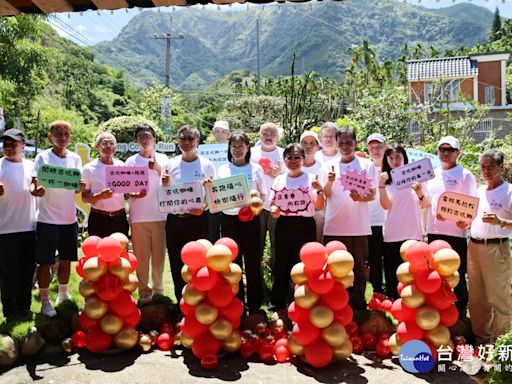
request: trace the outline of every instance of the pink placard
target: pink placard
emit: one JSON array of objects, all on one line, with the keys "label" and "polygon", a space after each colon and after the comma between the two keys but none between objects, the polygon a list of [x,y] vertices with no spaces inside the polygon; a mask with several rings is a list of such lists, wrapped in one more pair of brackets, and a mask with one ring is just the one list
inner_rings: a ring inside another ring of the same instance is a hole
[{"label": "pink placard", "polygon": [[297,214],[300,212],[307,211],[312,201],[307,189],[287,189],[286,187],[279,191],[275,191],[275,195],[274,204],[278,207],[282,214],[286,215],[293,214]]},{"label": "pink placard", "polygon": [[142,166],[108,166],[106,169],[106,186],[117,193],[135,193],[147,190],[149,174],[149,168]]},{"label": "pink placard", "polygon": [[348,191],[355,191],[362,195],[369,193],[372,186],[372,179],[368,178],[366,170],[363,170],[361,174],[354,170],[347,169],[344,173],[341,173],[340,178],[340,182],[344,189]]},{"label": "pink placard", "polygon": [[479,202],[479,198],[455,192],[445,192],[440,195],[438,202],[436,214],[445,219],[457,222],[460,221],[469,222],[473,221],[476,216]]}]

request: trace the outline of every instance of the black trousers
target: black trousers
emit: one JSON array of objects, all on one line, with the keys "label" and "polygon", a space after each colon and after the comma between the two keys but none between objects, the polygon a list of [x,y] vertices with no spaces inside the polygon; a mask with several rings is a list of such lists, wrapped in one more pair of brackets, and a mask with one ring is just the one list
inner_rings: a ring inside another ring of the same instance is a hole
[{"label": "black trousers", "polygon": [[326,244],[331,241],[336,240],[340,241],[346,245],[348,251],[352,254],[354,261],[354,285],[347,290],[350,296],[349,303],[354,310],[361,310],[366,309],[366,303],[365,294],[367,277],[365,264],[366,264],[368,257],[368,236],[324,236],[324,243]]},{"label": "black trousers", "polygon": [[4,317],[8,318],[14,315],[21,315],[30,311],[31,301],[31,293],[34,273],[36,264],[35,261],[35,254],[36,234],[34,230],[29,232],[25,232],[0,235],[0,291]]},{"label": "black trousers", "polygon": [[181,258],[181,250],[185,244],[191,241],[208,238],[208,216],[205,211],[201,216],[196,216],[188,215],[181,217],[175,215],[169,214],[167,218],[166,227],[166,236],[167,248],[170,262],[175,294],[178,304],[182,296],[182,291],[185,285],[181,275],[181,270],[184,264]]},{"label": "black trousers", "polygon": [[384,270],[386,286],[386,295],[391,298],[396,299],[400,298],[397,290],[397,286],[399,282],[397,278],[396,273],[397,269],[403,261],[400,255],[400,248],[403,242],[402,240],[398,242],[384,242]]},{"label": "black trousers", "polygon": [[369,280],[373,288],[373,292],[379,292],[383,293],[383,259],[384,259],[382,226],[371,226],[372,234],[368,238],[368,244],[369,252],[368,261],[370,270],[369,273]]},{"label": "black trousers", "polygon": [[466,280],[467,264],[467,256],[468,242],[466,238],[435,234],[428,234],[428,242],[430,243],[436,240],[443,240],[449,243],[452,247],[460,256],[461,263],[458,271],[460,275],[460,282],[454,289],[457,299],[456,306],[459,311],[459,315],[464,318],[466,317],[466,313],[468,301],[468,292]]},{"label": "black trousers", "polygon": [[[222,214],[223,213],[220,212],[216,213],[208,213],[209,217],[209,235],[208,240],[209,238],[210,242],[215,243],[221,236],[221,218]],[[223,233],[222,232],[222,236],[228,236]]]},{"label": "black trousers", "polygon": [[88,234],[98,236],[103,238],[108,236],[113,233],[118,232],[122,233],[128,236],[129,225],[125,214],[110,217],[110,216],[100,214],[100,213],[91,211],[89,216],[88,223]]},{"label": "black trousers", "polygon": [[[222,236],[231,238],[237,243],[239,250],[238,254],[234,262],[238,264],[245,273],[246,281],[246,290],[244,288],[243,278],[240,282],[238,297],[245,304],[250,314],[260,309],[263,297],[263,284],[261,267],[262,253],[263,251],[260,242],[260,227],[259,216],[248,222],[243,222],[239,220],[237,215],[228,215],[222,214],[221,220],[222,230]],[[245,299],[245,290],[247,293],[247,299]]]},{"label": "black trousers", "polygon": [[313,217],[289,216],[280,216],[277,220],[275,234],[276,248],[273,276],[273,283],[271,293],[271,302],[270,309],[275,311],[281,309],[287,308],[288,301],[291,296],[290,273],[293,266],[300,262],[300,249],[305,243],[316,241],[316,224]]}]

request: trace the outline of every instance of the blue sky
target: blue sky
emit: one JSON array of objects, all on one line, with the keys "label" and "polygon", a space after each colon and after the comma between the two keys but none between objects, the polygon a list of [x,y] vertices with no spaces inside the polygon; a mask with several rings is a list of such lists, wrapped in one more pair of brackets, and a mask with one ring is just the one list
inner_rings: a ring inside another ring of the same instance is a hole
[{"label": "blue sky", "polygon": [[[89,46],[105,40],[110,40],[117,36],[121,30],[129,21],[132,17],[140,12],[138,9],[123,10],[94,12],[90,11],[82,14],[78,13],[64,14],[57,14],[56,19],[51,22],[60,35],[69,38],[79,44]],[[493,11],[498,7],[502,16],[512,18],[512,0],[506,0],[504,4],[501,0],[406,0],[411,4],[423,6],[427,8],[438,8],[451,6],[456,3],[467,2],[485,7]],[[233,5],[232,7],[224,6],[220,6],[220,12],[231,11],[236,9],[245,10],[248,5]],[[297,4],[297,7],[322,6],[322,4],[313,2],[307,3]],[[162,7],[161,11],[168,12],[174,11],[169,7]],[[176,12],[186,12],[187,10],[176,7]],[[271,12],[275,12],[268,5],[264,11]],[[218,6],[210,5],[207,9],[218,9]],[[254,4],[250,4],[249,7],[259,7]],[[294,6],[287,4],[283,7]]]}]

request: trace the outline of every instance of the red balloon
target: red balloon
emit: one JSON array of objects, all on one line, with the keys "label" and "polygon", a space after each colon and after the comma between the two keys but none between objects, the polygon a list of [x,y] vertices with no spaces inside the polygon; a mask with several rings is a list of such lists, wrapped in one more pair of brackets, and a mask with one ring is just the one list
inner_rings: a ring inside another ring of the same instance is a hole
[{"label": "red balloon", "polygon": [[138,265],[138,260],[136,256],[132,253],[128,252],[125,252],[121,254],[121,258],[122,257],[126,259],[130,262],[131,266],[132,267],[131,272],[135,271]]},{"label": "red balloon", "polygon": [[373,334],[369,332],[365,332],[361,337],[361,338],[363,342],[364,349],[370,351],[375,350],[376,345],[377,341],[377,337]]},{"label": "red balloon", "polygon": [[445,326],[450,327],[457,323],[459,315],[458,309],[454,303],[447,308],[439,311],[440,317],[440,323]]},{"label": "red balloon", "polygon": [[262,167],[263,171],[267,171],[271,166],[271,161],[269,158],[265,157],[261,157],[258,162],[261,167]]},{"label": "red balloon", "polygon": [[305,320],[295,324],[292,333],[295,340],[302,345],[305,346],[314,342],[320,335],[320,330],[312,324],[309,320]]},{"label": "red balloon", "polygon": [[321,296],[321,300],[334,311],[340,310],[344,308],[348,304],[349,298],[348,292],[344,286],[338,283],[335,283],[332,289],[326,293]]},{"label": "red balloon", "polygon": [[227,319],[231,324],[232,325],[232,329],[234,330],[239,328],[241,323],[241,319],[239,316],[238,318],[232,319]]},{"label": "red balloon", "polygon": [[431,249],[432,254],[435,254],[438,250],[447,248],[451,249],[452,248],[450,244],[447,242],[443,240],[435,240],[429,244],[429,248]]},{"label": "red balloon", "polygon": [[174,341],[173,337],[167,333],[162,333],[158,336],[157,343],[160,349],[164,351],[168,351],[172,345],[173,345]]},{"label": "red balloon", "polygon": [[122,317],[128,316],[136,307],[136,303],[131,294],[126,291],[123,291],[113,300],[109,302],[110,310],[115,314]]},{"label": "red balloon", "polygon": [[194,315],[196,306],[193,306],[186,303],[182,297],[179,304],[181,311],[185,316],[190,314]]},{"label": "red balloon", "polygon": [[352,344],[353,349],[353,353],[359,354],[363,352],[364,346],[361,338],[359,335],[355,335],[349,337]]},{"label": "red balloon", "polygon": [[272,343],[267,341],[264,341],[259,344],[257,351],[258,355],[263,362],[268,362],[274,359],[274,347]]},{"label": "red balloon", "polygon": [[288,337],[285,333],[282,338],[277,339],[274,345],[275,348],[282,346],[288,347],[288,341],[287,337]]},{"label": "red balloon", "polygon": [[322,295],[327,293],[333,289],[335,281],[329,271],[323,271],[322,269],[318,269],[311,272],[309,276],[308,284],[311,289],[316,293]]},{"label": "red balloon", "polygon": [[80,331],[75,331],[72,336],[73,345],[78,349],[81,349],[85,347],[86,345],[87,336],[84,332]]},{"label": "red balloon", "polygon": [[106,262],[112,262],[118,260],[122,252],[122,247],[120,241],[112,237],[105,237],[98,242],[97,249],[101,259]]},{"label": "red balloon", "polygon": [[218,340],[213,337],[210,333],[207,332],[197,337],[192,337],[194,340],[192,346],[192,351],[197,358],[201,359],[207,355],[215,355],[218,353],[220,345]]},{"label": "red balloon", "polygon": [[139,323],[141,319],[141,312],[140,310],[136,305],[131,312],[126,316],[122,317],[123,323],[123,325],[127,327],[136,328]]},{"label": "red balloon", "polygon": [[300,258],[306,267],[312,270],[321,269],[327,261],[327,255],[326,248],[321,244],[317,242],[308,242],[301,247],[300,254]]},{"label": "red balloon", "polygon": [[386,299],[382,301],[381,306],[382,309],[387,312],[390,312],[392,307],[393,302],[389,299]]},{"label": "red balloon", "polygon": [[220,311],[220,315],[225,318],[226,318],[231,321],[239,320],[242,315],[244,311],[244,305],[241,300],[236,297],[234,297],[228,305],[219,309]]},{"label": "red balloon", "polygon": [[334,320],[340,323],[345,326],[352,322],[353,316],[353,310],[350,305],[346,305],[345,307],[339,310],[335,311],[334,312]]},{"label": "red balloon", "polygon": [[366,158],[366,155],[361,151],[356,151],[354,152],[355,156],[357,156],[362,158]]},{"label": "red balloon", "polygon": [[232,261],[234,261],[235,260],[237,256],[239,251],[237,243],[232,239],[228,237],[223,237],[216,241],[215,244],[221,244],[226,246],[231,250],[232,256]]},{"label": "red balloon", "polygon": [[437,359],[437,349],[431,342],[427,340],[423,340],[427,345],[430,348],[431,354],[433,357],[434,363]]},{"label": "red balloon", "polygon": [[411,340],[420,340],[424,337],[424,332],[415,322],[409,321],[407,322],[402,322],[398,325],[397,330],[397,334],[400,341],[405,344],[407,342]]},{"label": "red balloon", "polygon": [[426,268],[433,265],[433,256],[429,245],[423,242],[418,241],[409,246],[407,250],[406,255],[407,261],[409,261],[413,270],[418,271]]},{"label": "red balloon", "polygon": [[442,282],[442,278],[439,273],[435,270],[430,270],[429,268],[414,272],[416,285],[422,292],[427,293],[432,293],[436,291],[440,288]]},{"label": "red balloon", "polygon": [[204,334],[208,332],[208,325],[203,324],[198,321],[197,320],[194,315],[184,316],[183,320],[182,331],[183,333],[190,338],[195,339]]},{"label": "red balloon", "polygon": [[305,357],[307,362],[311,365],[318,368],[324,367],[328,365],[331,361],[333,357],[333,352],[331,347],[322,339],[319,339],[308,345],[305,348]]},{"label": "red balloon", "polygon": [[250,206],[243,206],[239,211],[238,216],[239,220],[243,222],[248,222],[252,220],[255,216],[255,215],[251,209],[250,210]]},{"label": "red balloon", "polygon": [[100,321],[99,319],[92,319],[87,315],[85,311],[83,311],[79,316],[79,324],[81,328],[85,331],[87,331],[94,327],[99,325]]},{"label": "red balloon", "polygon": [[310,309],[305,309],[301,307],[294,301],[289,305],[288,310],[288,315],[291,320],[297,323],[305,320],[309,320],[309,315]]},{"label": "red balloon", "polygon": [[403,302],[401,298],[394,301],[391,308],[391,313],[395,319],[396,319],[400,322],[409,321],[415,321],[415,319],[416,309],[413,309],[406,306]]},{"label": "red balloon", "polygon": [[354,321],[350,321],[350,322],[344,325],[345,327],[346,332],[349,337],[356,336],[358,336],[359,332],[359,328],[358,324]]},{"label": "red balloon", "polygon": [[288,358],[290,353],[288,347],[286,346],[281,346],[283,345],[275,347],[274,355],[278,363],[285,363]]},{"label": "red balloon", "polygon": [[95,292],[100,299],[104,301],[112,301],[124,290],[123,286],[123,282],[117,277],[109,273],[107,273],[101,277],[100,280],[94,283]]},{"label": "red balloon", "polygon": [[218,356],[215,354],[207,354],[201,358],[201,367],[206,370],[211,370],[216,368],[218,364]]},{"label": "red balloon", "polygon": [[228,284],[224,279],[219,278],[215,283],[212,289],[208,290],[207,293],[208,300],[214,305],[219,308],[227,305],[231,302],[233,298],[233,294],[231,288]]},{"label": "red balloon", "polygon": [[172,324],[170,322],[166,321],[165,321],[160,325],[159,332],[160,333],[167,333],[171,336],[174,336],[175,334],[174,328]]},{"label": "red balloon", "polygon": [[407,285],[401,282],[399,282],[397,286],[397,291],[399,295],[401,294],[402,290],[402,289]]},{"label": "red balloon", "polygon": [[206,257],[207,249],[200,243],[196,241],[191,241],[184,245],[181,251],[181,258],[184,264],[188,265],[192,270],[196,270],[206,265]]},{"label": "red balloon", "polygon": [[255,354],[256,350],[256,346],[253,340],[243,340],[239,350],[241,355],[245,359],[249,359]]},{"label": "red balloon", "polygon": [[376,346],[376,353],[381,357],[385,357],[389,355],[391,351],[390,352],[389,341],[388,339],[379,339]]},{"label": "red balloon", "polygon": [[82,250],[86,258],[97,256],[99,252],[98,252],[97,248],[98,244],[101,240],[101,238],[97,236],[90,236],[86,238],[82,244]]},{"label": "red balloon", "polygon": [[104,351],[108,349],[112,341],[112,336],[104,332],[98,327],[90,330],[87,335],[86,344],[87,349],[91,352],[99,353]]},{"label": "red balloon", "polygon": [[329,255],[333,252],[337,250],[345,250],[346,252],[347,248],[346,247],[341,241],[333,240],[326,244],[325,246],[327,254]]},{"label": "red balloon", "polygon": [[439,310],[443,310],[446,309],[456,301],[458,300],[449,286],[442,284],[440,288],[435,292],[431,294],[427,295],[426,304],[435,308]]},{"label": "red balloon", "polygon": [[85,262],[88,258],[87,257],[83,257],[79,259],[75,266],[77,274],[83,279],[85,278],[85,276],[83,272],[83,266]]},{"label": "red balloon", "polygon": [[194,271],[192,278],[192,283],[194,287],[203,292],[212,289],[216,282],[219,275],[218,272],[215,271],[206,266],[204,266]]}]

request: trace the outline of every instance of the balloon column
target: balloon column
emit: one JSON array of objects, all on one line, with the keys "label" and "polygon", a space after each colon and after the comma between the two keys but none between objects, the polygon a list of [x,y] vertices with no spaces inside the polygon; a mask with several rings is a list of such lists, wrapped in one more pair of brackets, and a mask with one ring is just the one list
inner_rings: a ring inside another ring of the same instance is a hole
[{"label": "balloon column", "polygon": [[200,359],[202,367],[206,369],[216,368],[218,361],[217,353],[221,350],[228,352],[234,352],[238,350],[241,344],[241,336],[238,330],[244,308],[243,303],[235,296],[238,292],[242,272],[239,266],[233,262],[238,254],[238,247],[235,241],[229,238],[221,238],[213,245],[207,240],[203,239],[187,243],[182,249],[181,254],[184,265],[182,272],[182,277],[187,284],[184,288],[180,305],[181,310],[184,315],[181,325],[181,342],[184,347],[191,348],[194,355]]},{"label": "balloon column", "polygon": [[346,360],[352,354],[352,344],[346,333],[345,326],[352,321],[353,313],[352,309],[348,304],[349,296],[346,288],[352,285],[354,280],[353,268],[354,260],[352,256],[346,249],[345,245],[338,241],[332,241],[325,246],[316,242],[307,243],[301,248],[300,255],[301,263],[296,264],[292,269],[291,274],[292,281],[296,284],[294,298],[288,309],[288,315],[294,324],[292,333],[288,340],[288,347],[291,353],[300,356],[305,356],[306,361],[314,367],[323,367],[329,364],[333,357],[339,360]]},{"label": "balloon column", "polygon": [[400,251],[403,262],[397,269],[398,291],[401,297],[392,304],[391,313],[399,322],[396,333],[391,336],[389,342],[393,355],[399,355],[400,347],[405,343],[414,339],[424,341],[435,352],[441,345],[453,347],[448,327],[454,325],[458,319],[458,311],[454,303],[458,301],[452,289],[459,283],[460,278],[457,271],[460,265],[460,257],[447,242],[440,240],[435,241],[430,244],[413,240],[408,240],[402,244]]},{"label": "balloon column", "polygon": [[85,299],[84,311],[80,314],[79,323],[84,332],[79,331],[74,334],[72,340],[77,348],[85,347],[92,352],[101,352],[107,350],[112,344],[121,349],[129,349],[136,345],[139,339],[138,333],[135,329],[140,320],[141,314],[132,295],[138,285],[137,277],[131,273],[137,268],[137,259],[134,254],[128,253],[128,239],[124,234],[116,233],[102,239],[96,236],[90,236],[83,243],[82,248],[84,255],[77,264],[76,271],[83,279],[79,285],[79,292]]}]

